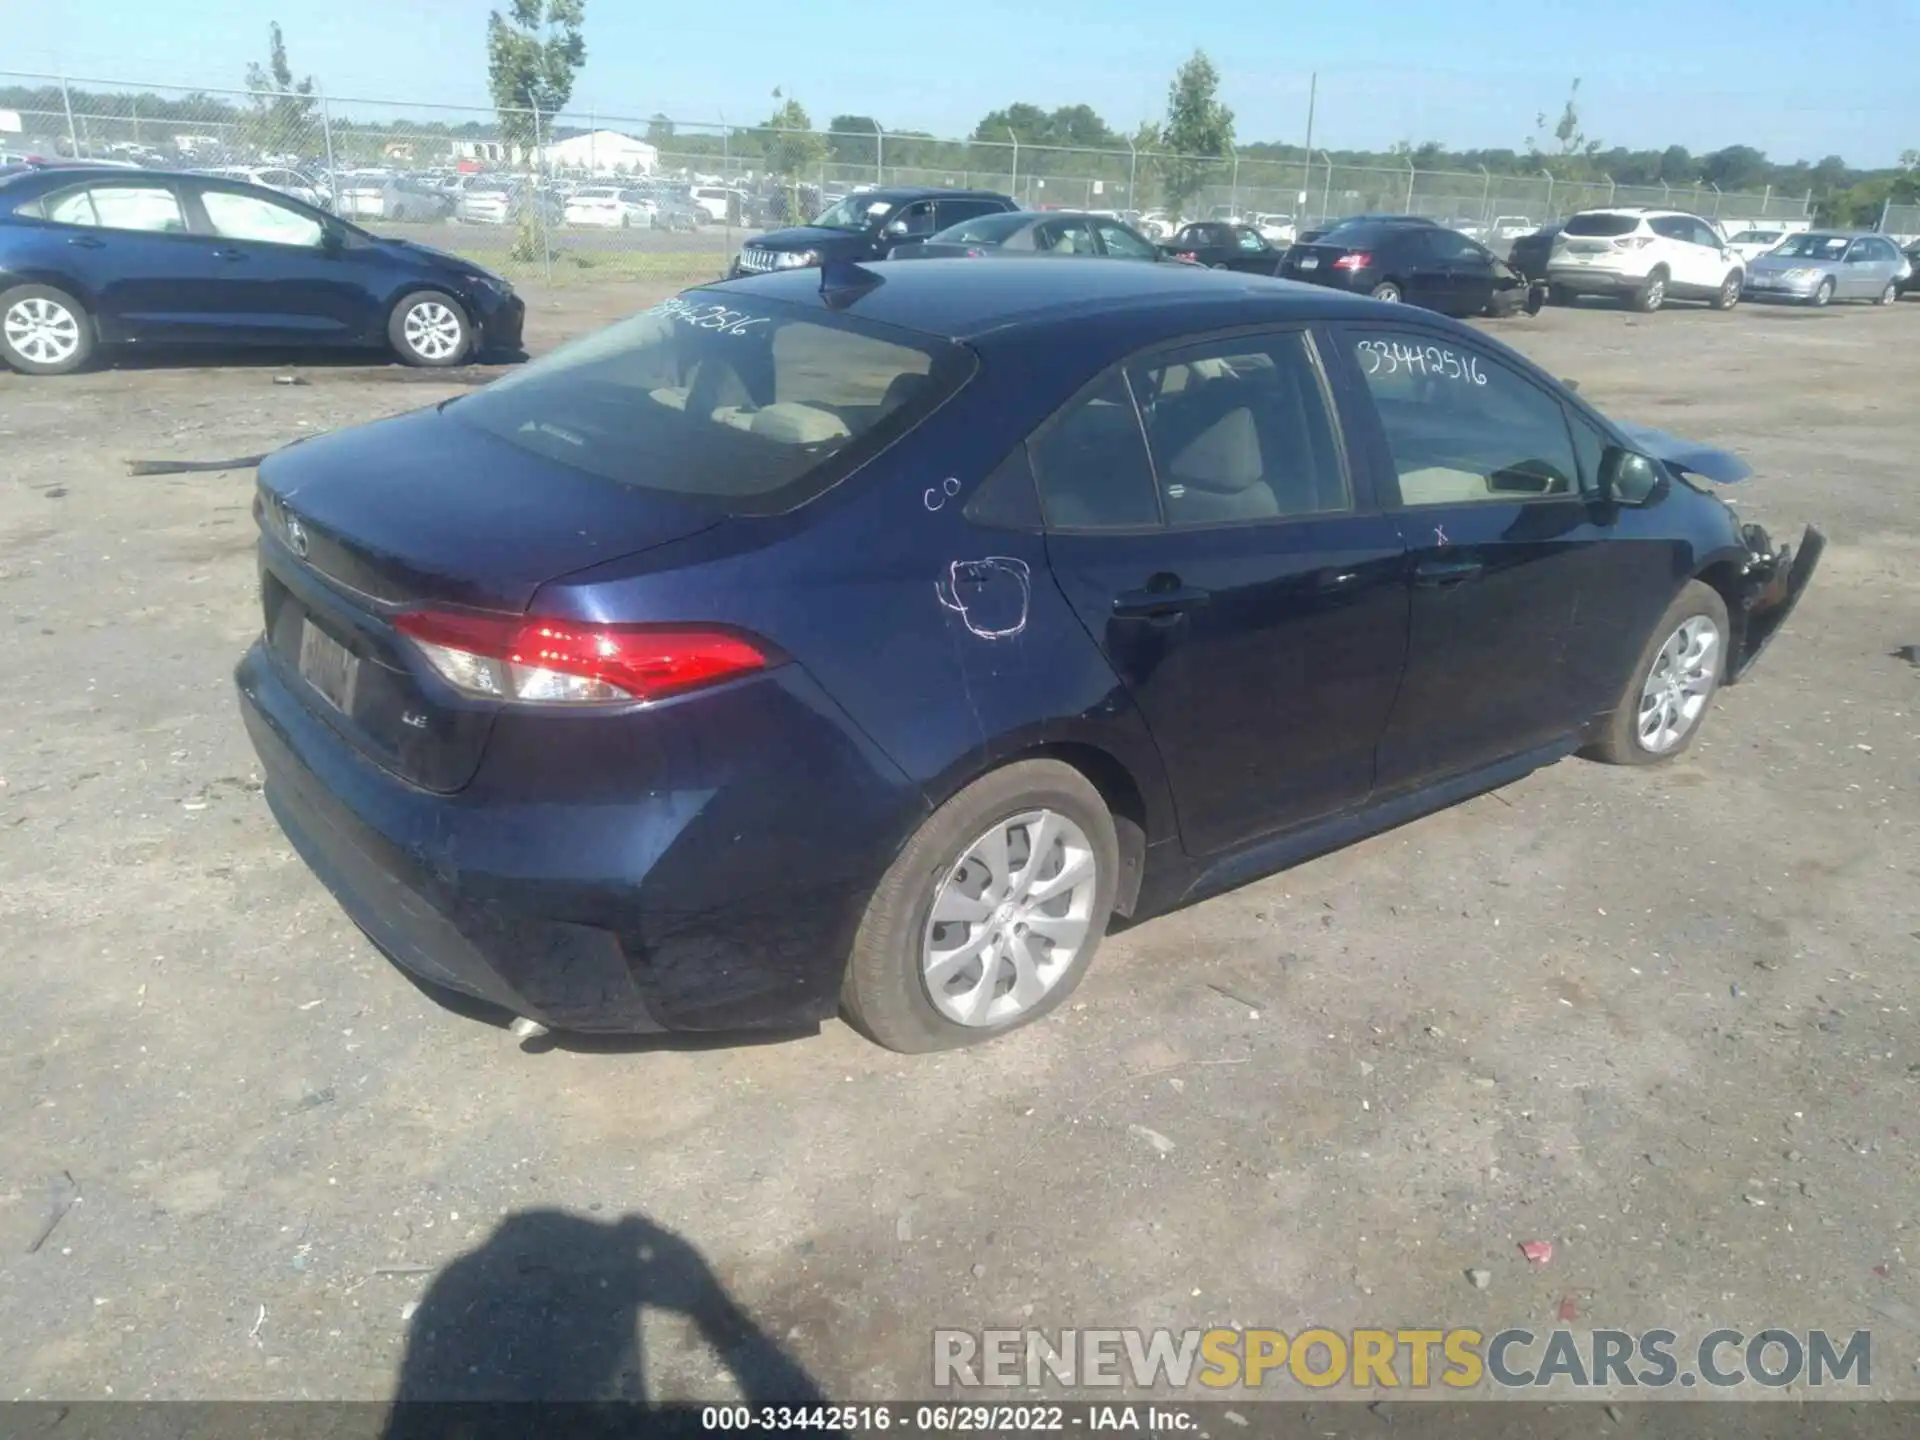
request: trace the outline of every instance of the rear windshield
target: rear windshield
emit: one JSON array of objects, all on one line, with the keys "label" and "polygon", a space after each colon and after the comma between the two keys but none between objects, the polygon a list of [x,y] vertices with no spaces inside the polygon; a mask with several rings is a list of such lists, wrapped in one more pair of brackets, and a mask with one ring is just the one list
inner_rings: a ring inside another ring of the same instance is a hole
[{"label": "rear windshield", "polygon": [[1563,232],[1569,236],[1614,237],[1630,234],[1639,228],[1641,217],[1599,212],[1575,215],[1567,221]]},{"label": "rear windshield", "polygon": [[533,453],[617,482],[690,499],[729,514],[777,514],[811,500],[913,428],[972,376],[972,352],[950,342],[834,314],[779,305],[757,297],[693,290],[563,348],[448,406],[447,414]]},{"label": "rear windshield", "polygon": [[1393,228],[1376,222],[1360,221],[1349,221],[1337,225],[1319,237],[1318,243],[1335,246],[1350,245],[1378,245],[1389,237]]},{"label": "rear windshield", "polygon": [[931,239],[944,243],[1000,243],[1033,222],[1033,215],[1019,212],[996,212],[964,221],[934,235]]}]

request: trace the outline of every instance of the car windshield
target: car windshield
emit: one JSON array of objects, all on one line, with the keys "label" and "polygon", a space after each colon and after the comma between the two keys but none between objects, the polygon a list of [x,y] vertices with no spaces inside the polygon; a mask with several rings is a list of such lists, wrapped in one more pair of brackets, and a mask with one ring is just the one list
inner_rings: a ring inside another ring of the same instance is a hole
[{"label": "car windshield", "polygon": [[1564,229],[1566,235],[1577,237],[1616,237],[1630,234],[1639,228],[1641,221],[1640,216],[1600,212],[1575,215],[1566,222]]},{"label": "car windshield", "polygon": [[1731,237],[1730,243],[1739,244],[1758,244],[1769,243],[1781,238],[1780,232],[1773,232],[1754,230],[1746,230],[1738,233]]},{"label": "car windshield", "polygon": [[1003,212],[976,217],[947,228],[931,237],[934,242],[947,243],[979,243],[1000,244],[1033,222],[1033,216],[1017,212]]},{"label": "car windshield", "polygon": [[972,352],[950,342],[837,314],[788,307],[753,296],[720,295],[696,289],[574,343],[449,406],[447,414],[534,454],[619,483],[672,494],[732,514],[779,514],[811,499],[903,435],[964,384],[974,371]]},{"label": "car windshield", "polygon": [[885,217],[894,207],[892,202],[875,198],[868,194],[850,195],[828,208],[812,221],[814,227],[851,231],[865,231]]},{"label": "car windshield", "polygon": [[1844,255],[1851,241],[1851,237],[1843,235],[1804,233],[1795,236],[1778,247],[1773,253],[1780,257],[1837,260]]}]

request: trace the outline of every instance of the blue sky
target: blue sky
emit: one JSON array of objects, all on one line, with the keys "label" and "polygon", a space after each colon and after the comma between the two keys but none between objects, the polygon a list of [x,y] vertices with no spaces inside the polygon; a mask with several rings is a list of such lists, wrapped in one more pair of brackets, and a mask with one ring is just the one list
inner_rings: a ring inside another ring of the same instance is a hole
[{"label": "blue sky", "polygon": [[[1822,6],[1778,0],[1540,0],[1469,6],[1410,0],[1282,7],[1271,0],[967,0],[964,4],[860,0],[686,4],[587,0],[589,58],[575,91],[576,107],[613,115],[754,123],[768,115],[776,84],[803,102],[820,125],[833,113],[870,113],[889,126],[964,134],[987,110],[1021,99],[1047,106],[1086,101],[1119,129],[1161,112],[1171,71],[1197,45],[1215,57],[1243,141],[1302,139],[1309,71],[1322,74],[1315,145],[1380,149],[1400,140],[1521,148],[1540,110],[1556,117],[1571,78],[1582,76],[1582,115],[1589,136],[1637,148],[1680,142],[1697,152],[1748,142],[1780,161],[1838,153],[1857,165],[1886,165],[1920,142],[1920,7],[1911,0],[1837,0]],[[264,57],[267,22],[283,24],[296,70],[315,74],[329,94],[483,105],[485,0],[80,0],[65,5],[0,0],[0,66],[157,83],[240,85],[248,60]]]}]

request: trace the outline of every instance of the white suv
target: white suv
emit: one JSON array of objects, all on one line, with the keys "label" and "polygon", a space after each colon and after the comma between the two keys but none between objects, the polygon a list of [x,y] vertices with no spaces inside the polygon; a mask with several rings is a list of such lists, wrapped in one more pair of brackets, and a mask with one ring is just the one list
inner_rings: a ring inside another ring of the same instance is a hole
[{"label": "white suv", "polygon": [[1745,264],[1708,221],[1684,212],[1638,208],[1618,208],[1580,212],[1568,220],[1555,240],[1546,270],[1553,301],[1564,305],[1584,293],[1625,298],[1634,309],[1643,312],[1657,311],[1672,296],[1708,299],[1714,309],[1729,310],[1740,301]]}]

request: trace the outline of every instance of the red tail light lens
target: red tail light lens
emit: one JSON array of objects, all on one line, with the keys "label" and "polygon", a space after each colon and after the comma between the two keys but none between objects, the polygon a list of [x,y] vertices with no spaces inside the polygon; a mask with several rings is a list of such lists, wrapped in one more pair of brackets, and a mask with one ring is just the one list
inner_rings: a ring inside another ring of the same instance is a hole
[{"label": "red tail light lens", "polygon": [[1332,262],[1331,268],[1355,272],[1366,269],[1371,264],[1371,254],[1363,252],[1354,252],[1339,257]]},{"label": "red tail light lens", "polygon": [[970,247],[965,252],[965,258],[977,258],[985,256],[987,252],[983,249],[976,247]]},{"label": "red tail light lens", "polygon": [[1174,258],[1178,260],[1192,262],[1197,261],[1197,253],[1190,251],[1181,251],[1176,253]]},{"label": "red tail light lens", "polygon": [[529,702],[567,704],[660,699],[768,668],[770,655],[739,635],[708,629],[594,624],[553,618],[485,616],[419,609],[395,616],[394,627],[409,639],[438,674],[463,693]]}]

